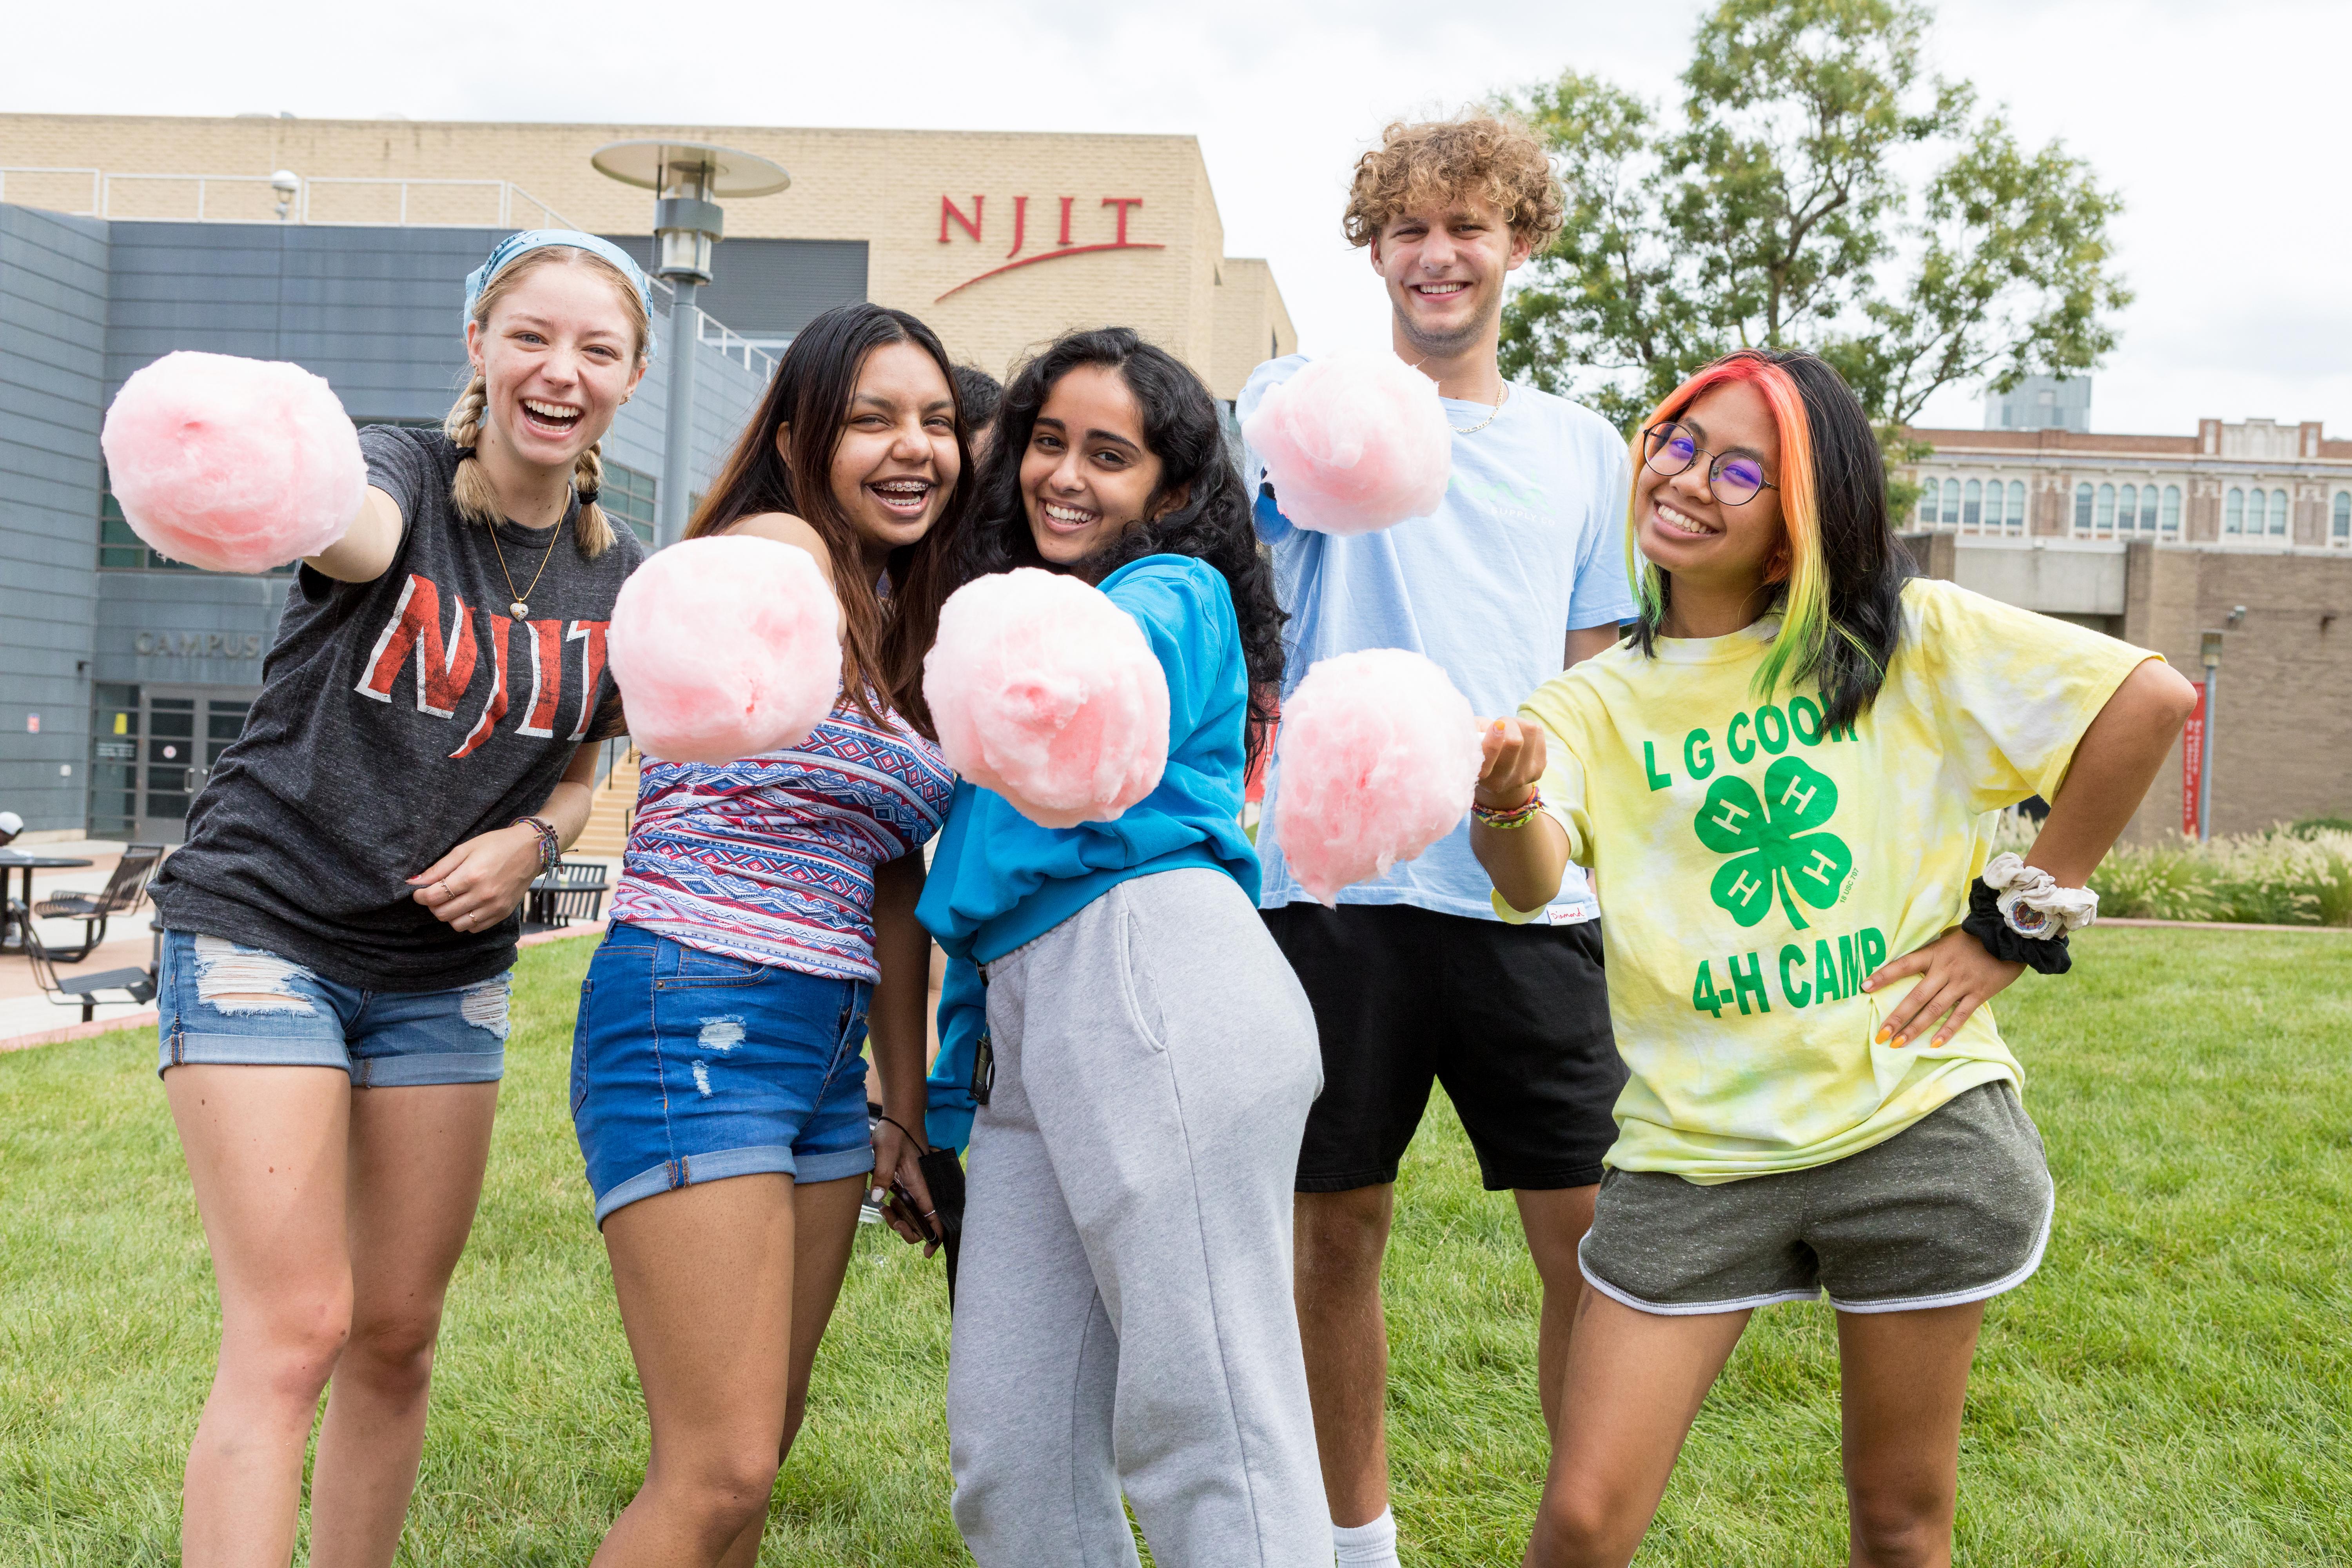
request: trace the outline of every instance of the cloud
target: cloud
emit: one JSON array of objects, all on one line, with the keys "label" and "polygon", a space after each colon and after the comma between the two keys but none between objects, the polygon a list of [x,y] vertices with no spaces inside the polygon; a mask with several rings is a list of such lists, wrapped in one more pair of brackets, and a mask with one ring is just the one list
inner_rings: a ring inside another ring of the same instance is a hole
[{"label": "cloud", "polygon": [[[1693,0],[1435,8],[1402,0],[1203,0],[1194,5],[905,0],[887,8],[717,0],[673,15],[596,0],[551,10],[426,0],[379,13],[272,0],[219,0],[202,7],[131,0],[110,7],[22,6],[0,61],[0,103],[22,110],[204,114],[285,110],[315,117],[396,112],[414,118],[1182,132],[1200,136],[1233,253],[1269,257],[1307,344],[1326,349],[1385,342],[1385,301],[1367,266],[1337,235],[1348,166],[1390,116],[1444,110],[1573,66],[1669,99],[1700,6]],[[1987,103],[2005,103],[2029,142],[2061,138],[2126,196],[2121,262],[2139,297],[2123,319],[2125,344],[2097,379],[2094,417],[2100,427],[2184,431],[2200,413],[2271,412],[2352,428],[2352,376],[2333,370],[2352,338],[2352,320],[2332,303],[2352,241],[2352,208],[2327,199],[2352,14],[2339,0],[1956,0],[1943,7],[1932,47],[1939,69],[1975,80]],[[1937,401],[1973,423],[1974,399],[1956,393]]]}]

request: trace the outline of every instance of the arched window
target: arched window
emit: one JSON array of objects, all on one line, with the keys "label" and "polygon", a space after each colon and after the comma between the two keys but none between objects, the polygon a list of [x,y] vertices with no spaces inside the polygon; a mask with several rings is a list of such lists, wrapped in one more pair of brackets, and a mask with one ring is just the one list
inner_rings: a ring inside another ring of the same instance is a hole
[{"label": "arched window", "polygon": [[2281,488],[2271,491],[2268,534],[2275,538],[2284,538],[2289,532],[2288,513],[2288,493]]},{"label": "arched window", "polygon": [[2011,532],[2022,531],[2025,521],[2025,488],[2021,481],[2011,480],[2007,487],[2006,527]]},{"label": "arched window", "polygon": [[2120,486],[2118,515],[2118,531],[2128,536],[2137,531],[2138,504],[2138,487],[2133,483]]},{"label": "arched window", "polygon": [[1922,483],[1917,509],[1918,526],[1928,529],[1934,528],[1937,521],[1940,500],[1940,481],[1934,478],[1927,478]]},{"label": "arched window", "polygon": [[2330,542],[2336,547],[2352,547],[2352,492],[2339,491],[2334,497]]},{"label": "arched window", "polygon": [[2088,534],[2091,529],[2093,517],[2093,489],[2087,482],[2078,483],[2074,499],[2074,530],[2078,534]]},{"label": "arched window", "polygon": [[2168,485],[2163,488],[2160,528],[2167,538],[2176,538],[2179,535],[2181,521],[2181,491],[2178,486]]},{"label": "arched window", "polygon": [[2243,532],[2245,517],[2245,491],[2236,487],[2231,487],[2226,493],[2222,531],[2225,535],[2238,535]]},{"label": "arched window", "polygon": [[1961,481],[1955,479],[1947,479],[1943,487],[1943,497],[1940,523],[1946,529],[1958,527],[1962,490]]},{"label": "arched window", "polygon": [[2094,530],[2096,534],[2105,535],[2112,532],[2115,520],[2116,500],[2116,486],[2103,482],[2098,488],[2096,509],[2094,521]]},{"label": "arched window", "polygon": [[1973,531],[1979,528],[1982,520],[1982,482],[1972,478],[1966,482],[1961,520],[1961,526]]}]

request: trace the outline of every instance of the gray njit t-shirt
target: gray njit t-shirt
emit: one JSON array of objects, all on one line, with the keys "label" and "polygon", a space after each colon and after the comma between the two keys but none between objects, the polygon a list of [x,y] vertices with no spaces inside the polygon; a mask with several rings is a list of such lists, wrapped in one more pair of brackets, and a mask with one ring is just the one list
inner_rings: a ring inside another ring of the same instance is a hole
[{"label": "gray njit t-shirt", "polygon": [[520,624],[508,613],[512,593],[488,529],[457,516],[449,497],[458,451],[442,432],[372,426],[360,433],[370,483],[397,500],[405,530],[392,566],[373,583],[343,584],[302,567],[292,584],[244,733],[224,753],[191,808],[187,844],[166,859],[152,890],[165,927],[262,947],[350,985],[409,993],[472,984],[512,964],[520,916],[459,934],[414,900],[408,881],[457,844],[541,809],[578,747],[622,732],[619,697],[606,665],[605,637],[617,591],[644,552],[627,529],[593,561],[577,548],[576,507],[557,532],[501,522],[496,542],[530,611]]}]

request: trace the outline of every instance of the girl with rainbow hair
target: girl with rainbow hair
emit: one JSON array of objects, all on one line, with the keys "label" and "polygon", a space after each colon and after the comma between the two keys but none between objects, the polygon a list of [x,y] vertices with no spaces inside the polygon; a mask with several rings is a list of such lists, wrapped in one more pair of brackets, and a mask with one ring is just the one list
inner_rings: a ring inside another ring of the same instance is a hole
[{"label": "girl with rainbow hair", "polygon": [[[1888,526],[1884,468],[1866,416],[1835,372],[1812,354],[1741,350],[1706,367],[1665,398],[1637,437],[1627,545],[1641,610],[1623,643],[1560,674],[1487,732],[1472,839],[1506,920],[1545,909],[1570,860],[1592,869],[1610,905],[1604,937],[1613,1028],[1630,1073],[1580,1267],[1587,1284],[1570,1342],[1550,1471],[1525,1562],[1546,1568],[1627,1563],[1641,1542],[1696,1412],[1757,1307],[1826,1295],[1837,1314],[1853,1563],[1949,1563],[1962,1399],[1986,1301],[2032,1274],[2049,1236],[2053,1195],[2040,1139],[2019,1100],[2023,1076],[1987,1003],[2026,968],[2063,972],[2065,932],[2095,912],[2082,884],[2131,817],[2193,704],[2193,690],[2150,652],[1910,574]],[[2037,793],[2053,804],[2029,854],[1990,856],[1997,813]]]}]

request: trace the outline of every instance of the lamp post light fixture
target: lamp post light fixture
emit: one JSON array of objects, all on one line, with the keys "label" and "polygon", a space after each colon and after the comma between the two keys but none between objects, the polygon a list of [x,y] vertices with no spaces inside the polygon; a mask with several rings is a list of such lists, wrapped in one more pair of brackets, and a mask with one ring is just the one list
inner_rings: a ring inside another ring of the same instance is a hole
[{"label": "lamp post light fixture", "polygon": [[2212,795],[2217,710],[2218,673],[2221,660],[2224,632],[2208,629],[2200,635],[2200,656],[2205,676],[2197,808],[2197,827],[2200,843],[2210,840],[2210,807]]},{"label": "lamp post light fixture", "polygon": [[783,168],[762,157],[715,145],[656,139],[611,143],[591,155],[597,171],[625,184],[653,190],[656,195],[654,227],[656,242],[654,272],[672,285],[669,382],[665,420],[664,462],[657,490],[656,548],[666,547],[684,536],[691,482],[691,449],[695,349],[700,338],[700,312],[695,302],[699,286],[711,280],[712,247],[723,237],[723,212],[716,197],[764,195],[787,188],[791,177]]},{"label": "lamp post light fixture", "polygon": [[272,174],[269,182],[275,200],[275,212],[281,221],[288,219],[299,195],[301,183],[299,175],[290,170],[280,169]]}]

